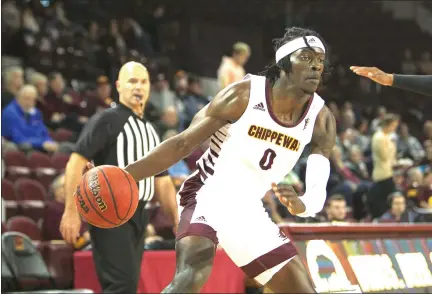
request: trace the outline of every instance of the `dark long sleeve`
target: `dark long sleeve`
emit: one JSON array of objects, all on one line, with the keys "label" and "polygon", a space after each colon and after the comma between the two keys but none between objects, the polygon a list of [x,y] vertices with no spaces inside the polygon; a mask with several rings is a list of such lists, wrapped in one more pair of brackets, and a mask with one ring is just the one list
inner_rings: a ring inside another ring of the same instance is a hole
[{"label": "dark long sleeve", "polygon": [[432,75],[402,75],[394,74],[393,87],[403,89],[409,91],[416,92],[428,96],[432,96]]}]

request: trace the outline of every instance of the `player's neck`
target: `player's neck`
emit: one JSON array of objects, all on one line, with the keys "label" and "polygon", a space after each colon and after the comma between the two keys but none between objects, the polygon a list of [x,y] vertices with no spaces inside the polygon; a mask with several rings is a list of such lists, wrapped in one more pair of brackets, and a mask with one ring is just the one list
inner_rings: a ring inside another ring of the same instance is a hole
[{"label": "player's neck", "polygon": [[298,109],[302,111],[304,106],[312,95],[304,92],[302,89],[291,84],[286,83],[278,79],[274,85],[272,91],[272,99],[273,109],[279,112],[293,112]]}]

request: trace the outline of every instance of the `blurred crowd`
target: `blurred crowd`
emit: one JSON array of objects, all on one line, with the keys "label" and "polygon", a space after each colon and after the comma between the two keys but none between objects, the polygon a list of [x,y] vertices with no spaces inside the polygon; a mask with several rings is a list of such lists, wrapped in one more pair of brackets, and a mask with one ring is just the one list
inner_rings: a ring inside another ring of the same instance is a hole
[{"label": "blurred crowd", "polygon": [[[150,69],[152,85],[149,101],[146,107],[146,118],[154,123],[164,140],[174,136],[188,127],[196,113],[213,99],[204,89],[201,77],[177,68],[174,75],[163,69],[163,53],[176,48],[170,40],[176,33],[175,25],[160,21],[164,13],[163,7],[159,6],[153,11],[153,21],[144,25],[131,18],[111,19],[105,29],[100,22],[89,21],[87,26],[69,21],[61,1],[44,8],[41,1],[2,1],[3,66],[2,103],[2,174],[7,181],[13,173],[6,159],[8,152],[21,152],[28,156],[35,152],[43,153],[51,157],[58,153],[70,154],[82,129],[91,117],[104,109],[115,106],[117,101],[114,83],[119,66],[130,59],[142,62]],[[338,127],[337,145],[331,156],[331,174],[328,184],[328,199],[324,210],[315,217],[305,219],[295,218],[281,205],[270,190],[262,200],[274,222],[413,222],[430,221],[421,211],[432,209],[432,121],[427,119],[426,109],[413,109],[410,115],[398,115],[399,110],[392,105],[389,112],[379,99],[382,89],[366,79],[361,79],[347,73],[348,65],[337,63],[337,56],[329,56],[334,63],[334,73],[319,91],[336,118]],[[218,77],[218,89],[241,79],[246,72],[248,59],[253,56],[252,48],[242,41],[232,45],[231,56],[222,56],[219,68],[213,70]],[[49,204],[46,211],[58,211],[49,214],[51,219],[42,223],[52,226],[51,232],[58,228],[64,203],[64,191],[61,187],[62,174],[60,169],[55,180],[45,186]],[[429,51],[417,58],[408,48],[400,65],[400,72],[408,74],[432,74],[432,63]],[[205,144],[184,160],[171,167],[169,171],[177,187],[196,169],[195,162],[207,148]],[[171,225],[157,208],[157,203],[150,203],[148,209],[155,209],[154,220],[148,229],[148,243],[174,237],[167,230]],[[293,186],[299,194],[304,192],[305,167],[307,151],[294,169],[281,183]],[[58,232],[50,235],[43,229],[46,239],[60,239]]]}]

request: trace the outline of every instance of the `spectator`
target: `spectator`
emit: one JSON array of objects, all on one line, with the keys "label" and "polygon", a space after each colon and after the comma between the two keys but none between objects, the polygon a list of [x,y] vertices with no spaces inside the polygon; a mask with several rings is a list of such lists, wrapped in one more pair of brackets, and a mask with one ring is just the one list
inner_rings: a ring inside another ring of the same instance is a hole
[{"label": "spectator", "polygon": [[[63,239],[59,231],[60,223],[63,214],[65,202],[65,188],[64,190],[65,177],[63,173],[55,178],[52,184],[51,190],[55,199],[47,201],[46,209],[42,229],[42,233],[44,237],[44,240],[61,240]],[[81,234],[87,242],[91,239],[85,223],[81,226]]]},{"label": "spectator", "polygon": [[81,111],[81,114],[86,117],[90,117],[95,114],[107,108],[114,107],[117,105],[111,97],[112,90],[110,82],[107,76],[99,76],[96,82],[97,84],[96,93],[89,95],[88,99],[87,99],[86,103],[83,103],[83,107]]},{"label": "spectator", "polygon": [[349,151],[349,159],[346,165],[350,169],[352,173],[360,179],[364,181],[369,181],[370,179],[369,171],[368,171],[362,151],[357,145],[352,145]]},{"label": "spectator", "polygon": [[408,200],[412,199],[414,203],[416,206],[420,206],[420,199],[422,195],[423,185],[423,175],[422,171],[418,168],[410,168],[407,173],[407,176],[405,184],[405,189]]},{"label": "spectator", "polygon": [[2,113],[2,136],[18,145],[23,149],[28,151],[32,148],[49,152],[54,152],[58,150],[59,145],[49,136],[48,131],[43,121],[42,116],[39,110],[35,108],[36,103],[37,91],[35,87],[31,85],[25,85],[20,90],[16,99],[5,108]]},{"label": "spectator", "polygon": [[378,109],[377,117],[376,118],[372,120],[371,125],[371,129],[370,129],[373,133],[377,131],[379,128],[380,123],[381,121],[387,113],[387,111],[385,107],[384,106],[380,106]]},{"label": "spectator", "polygon": [[81,131],[83,125],[87,122],[88,118],[83,116],[78,117],[79,108],[78,101],[67,91],[65,81],[61,73],[54,72],[49,75],[49,91],[45,99],[46,103],[44,105],[43,110],[45,114],[44,117],[51,117],[50,121],[47,123],[50,128],[55,129],[61,127],[69,129],[78,133]]},{"label": "spectator", "polygon": [[423,188],[424,187],[419,196],[419,206],[423,208],[428,208],[432,209],[432,172],[430,172],[424,176],[423,184]]},{"label": "spectator", "polygon": [[235,82],[240,81],[245,75],[244,65],[246,64],[251,54],[251,49],[246,43],[238,42],[234,44],[233,48],[232,57],[224,56],[217,73],[218,78],[218,82],[222,90],[228,85]]},{"label": "spectator", "polygon": [[34,35],[39,33],[40,32],[40,28],[38,23],[35,18],[32,10],[30,9],[32,8],[25,8],[22,15],[23,21],[23,27],[24,33],[34,34]]},{"label": "spectator", "polygon": [[410,49],[405,49],[404,54],[404,60],[402,61],[401,68],[401,72],[404,74],[409,75],[413,75],[417,74],[418,71],[416,63],[413,61],[412,52]]},{"label": "spectator", "polygon": [[169,107],[176,107],[176,99],[175,95],[169,88],[169,84],[166,79],[164,74],[158,74],[157,79],[151,90],[150,98],[149,102],[156,110],[160,115]]},{"label": "spectator", "polygon": [[343,222],[347,221],[347,208],[346,201],[343,195],[336,194],[331,196],[330,196],[327,202],[325,209],[326,218],[325,221],[330,222]]},{"label": "spectator", "polygon": [[21,25],[21,13],[17,7],[15,1],[5,1],[4,3],[2,2],[1,12],[2,16],[2,22],[5,26],[5,30],[9,30],[13,32],[14,32],[20,29]]},{"label": "spectator", "polygon": [[368,194],[368,206],[373,218],[381,216],[388,209],[388,203],[386,197],[395,191],[395,184],[393,180],[393,167],[396,162],[396,144],[391,140],[390,135],[397,129],[399,122],[399,116],[392,114],[386,114],[382,120],[380,125],[381,129],[374,134],[372,140],[372,155],[374,167],[373,168],[372,178],[374,183]]},{"label": "spectator", "polygon": [[412,211],[407,211],[405,198],[403,194],[399,192],[394,192],[388,196],[388,204],[391,208],[375,221],[382,223],[411,223],[415,222],[416,215]]},{"label": "spectator", "polygon": [[5,70],[4,79],[4,87],[6,89],[2,91],[1,98],[1,108],[2,110],[11,102],[15,99],[18,92],[23,85],[24,81],[24,74],[23,69],[19,67],[14,66]]},{"label": "spectator", "polygon": [[423,142],[425,143],[425,141],[430,140],[432,140],[432,121],[429,120],[424,123],[424,138]]},{"label": "spectator", "polygon": [[417,162],[421,161],[425,156],[425,152],[421,144],[418,139],[410,135],[408,126],[405,122],[400,125],[398,140],[397,141],[397,149],[399,158],[410,158]]},{"label": "spectator", "polygon": [[184,99],[184,106],[183,119],[184,119],[183,123],[180,127],[180,131],[185,129],[188,128],[194,116],[198,112],[205,106],[209,103],[209,98],[203,95],[203,92],[200,83],[199,79],[195,77],[190,77],[188,82],[189,86],[189,91],[188,95]]}]

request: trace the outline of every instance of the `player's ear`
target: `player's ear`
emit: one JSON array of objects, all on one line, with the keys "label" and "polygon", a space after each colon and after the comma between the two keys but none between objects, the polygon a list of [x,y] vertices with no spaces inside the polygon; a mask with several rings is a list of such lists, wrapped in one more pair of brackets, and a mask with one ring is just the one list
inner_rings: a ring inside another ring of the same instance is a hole
[{"label": "player's ear", "polygon": [[121,87],[120,83],[117,79],[116,84],[116,88],[119,93],[120,93]]}]

